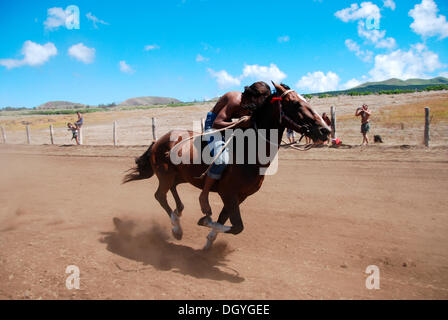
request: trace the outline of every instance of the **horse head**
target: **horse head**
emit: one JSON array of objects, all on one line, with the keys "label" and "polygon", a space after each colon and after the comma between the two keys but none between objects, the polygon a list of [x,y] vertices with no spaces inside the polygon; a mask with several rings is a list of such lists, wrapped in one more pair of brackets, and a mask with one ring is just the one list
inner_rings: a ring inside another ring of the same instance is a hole
[{"label": "horse head", "polygon": [[272,82],[276,90],[276,93],[270,101],[275,110],[275,118],[278,118],[279,127],[287,128],[295,131],[310,138],[315,142],[322,142],[326,141],[331,130],[322,118],[305,99],[287,86],[283,84],[279,85],[273,82]]}]

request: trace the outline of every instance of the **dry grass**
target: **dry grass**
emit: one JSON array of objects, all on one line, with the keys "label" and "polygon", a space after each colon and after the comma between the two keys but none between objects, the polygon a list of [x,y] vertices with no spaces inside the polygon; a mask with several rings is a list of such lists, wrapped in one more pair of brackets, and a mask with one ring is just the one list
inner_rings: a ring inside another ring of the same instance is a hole
[{"label": "dry grass", "polygon": [[[48,128],[50,124],[55,128],[61,128],[66,127],[68,122],[72,123],[77,121],[77,118],[76,114],[71,114],[67,115],[48,115],[18,116],[13,119],[0,119],[0,126],[4,126],[7,131],[19,131],[24,130],[25,125],[29,125],[31,129],[39,130]],[[90,124],[100,124],[112,122],[122,118],[126,118],[135,111],[112,111],[108,112],[97,112],[89,113],[87,116]]]},{"label": "dry grass", "polygon": [[389,106],[382,109],[378,115],[378,120],[380,123],[391,124],[391,125],[403,123],[414,124],[420,124],[424,122],[424,114],[425,116],[424,108],[430,106],[431,123],[437,124],[443,122],[448,122],[448,99],[433,99],[427,101],[410,104],[397,107],[398,106]]},{"label": "dry grass", "polygon": [[[401,124],[412,125],[421,125],[424,121],[425,113],[424,108],[429,106],[431,110],[430,112],[431,116],[431,123],[435,124],[444,123],[448,123],[448,99],[442,98],[436,98],[438,99],[433,99],[410,104],[396,106],[387,106],[375,113],[374,113],[372,117],[378,125],[381,125],[387,127],[391,127],[400,126]],[[351,122],[356,119],[354,115],[347,114],[338,116],[338,122]],[[357,120],[359,123],[360,119]]]}]

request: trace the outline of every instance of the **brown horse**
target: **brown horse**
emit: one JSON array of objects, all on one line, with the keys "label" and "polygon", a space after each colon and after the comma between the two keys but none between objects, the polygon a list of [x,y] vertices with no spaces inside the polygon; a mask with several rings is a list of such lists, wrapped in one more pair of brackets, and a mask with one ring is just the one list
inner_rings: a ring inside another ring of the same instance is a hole
[{"label": "brown horse", "polygon": [[[151,178],[155,173],[159,181],[159,186],[154,196],[170,217],[173,226],[172,231],[174,237],[180,241],[183,235],[180,220],[184,208],[175,186],[184,183],[189,183],[202,190],[204,179],[199,177],[206,171],[209,164],[204,163],[201,158],[202,152],[206,145],[197,138],[193,138],[196,134],[191,131],[171,131],[153,143],[143,155],[136,159],[136,166],[124,179],[123,183],[138,180]],[[286,86],[273,83],[276,89],[276,94],[272,95],[263,106],[254,111],[251,117],[254,128],[245,130],[254,130],[258,133],[256,137],[258,146],[264,143],[266,152],[272,156],[277,154],[285,128],[289,128],[316,141],[325,141],[330,130],[323,120],[301,96]],[[259,190],[264,180],[264,175],[260,174],[264,168],[269,167],[270,161],[261,163],[258,155],[256,161],[252,163],[246,162],[233,162],[227,166],[221,179],[215,183],[211,191],[219,193],[224,205],[217,222],[213,222],[209,216],[205,216],[199,220],[198,224],[212,229],[208,236],[205,248],[209,248],[215,240],[219,232],[228,233],[236,235],[243,231],[243,223],[240,213],[240,205],[246,198]],[[167,201],[167,191],[171,191],[176,203],[176,210],[172,210]],[[185,156],[189,161],[176,164],[171,160],[173,154],[180,157]],[[243,140],[245,153],[249,148],[249,144]],[[224,225],[230,217],[231,227]],[[276,137],[271,133],[278,129]],[[275,141],[270,140],[271,136],[275,137]],[[234,154],[231,158],[236,159]]]}]

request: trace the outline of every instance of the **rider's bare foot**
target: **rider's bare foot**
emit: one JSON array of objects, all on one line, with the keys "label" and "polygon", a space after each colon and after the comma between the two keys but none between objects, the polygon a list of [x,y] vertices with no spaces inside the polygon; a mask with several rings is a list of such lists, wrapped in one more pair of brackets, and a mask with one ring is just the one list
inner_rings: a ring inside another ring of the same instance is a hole
[{"label": "rider's bare foot", "polygon": [[208,200],[208,195],[203,193],[200,194],[199,200],[201,208],[202,213],[208,216],[213,214]]}]

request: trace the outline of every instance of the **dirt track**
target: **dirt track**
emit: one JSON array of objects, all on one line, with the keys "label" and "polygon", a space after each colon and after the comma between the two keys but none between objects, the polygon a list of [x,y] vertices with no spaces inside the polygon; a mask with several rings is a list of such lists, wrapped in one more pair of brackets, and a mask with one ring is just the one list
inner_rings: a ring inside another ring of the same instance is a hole
[{"label": "dirt track", "polygon": [[[133,157],[143,152],[143,147],[114,148],[1,145],[0,153],[0,299],[7,299],[114,299],[354,299],[448,299],[448,200],[446,196],[448,185],[448,148],[426,150],[419,148],[409,150],[378,148],[343,150],[313,150],[306,154],[289,150],[281,150],[279,173],[267,178],[261,191],[247,200],[241,208],[246,230],[239,236],[220,235],[213,251],[201,252],[208,230],[196,225],[200,212],[197,199],[200,192],[189,185],[180,186],[179,191],[186,208],[182,220],[185,238],[179,242],[171,237],[169,219],[153,197],[157,184],[157,178],[126,185],[120,185],[123,174],[133,163]],[[373,264],[381,268],[380,290],[367,290],[365,286],[365,268]],[[65,287],[67,265],[77,265],[81,272],[81,289],[70,291]],[[215,218],[221,205],[217,195],[212,195],[212,204]],[[114,216],[125,221],[119,231],[113,223]]]}]

